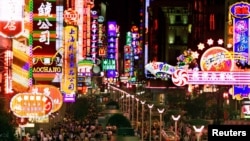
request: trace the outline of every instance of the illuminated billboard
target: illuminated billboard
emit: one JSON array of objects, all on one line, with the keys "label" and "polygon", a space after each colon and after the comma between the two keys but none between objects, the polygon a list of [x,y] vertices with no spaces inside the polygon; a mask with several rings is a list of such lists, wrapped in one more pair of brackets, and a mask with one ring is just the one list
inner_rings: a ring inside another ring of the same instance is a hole
[{"label": "illuminated billboard", "polygon": [[42,93],[50,98],[52,101],[53,106],[51,110],[51,113],[57,112],[62,106],[63,101],[63,97],[60,91],[57,87],[50,85],[34,85],[30,88],[29,92],[33,94],[37,94]]},{"label": "illuminated billboard", "polygon": [[42,93],[35,94],[29,93],[19,93],[12,97],[12,98],[10,102],[10,108],[15,116],[25,118],[34,117],[41,117],[50,114],[53,105],[52,104],[52,100],[47,96]]},{"label": "illuminated billboard", "polygon": [[24,20],[23,15],[24,9],[24,0],[1,0],[0,3],[1,6],[0,11],[0,36],[11,38],[20,36],[20,35],[24,30]]},{"label": "illuminated billboard", "polygon": [[[76,26],[73,26],[69,25],[64,28],[64,45],[65,45],[63,68],[63,79],[61,85],[62,86],[61,88],[65,97],[70,96],[74,96],[77,90],[77,64],[76,60],[77,38],[78,31]],[[66,100],[65,102],[70,102]]]},{"label": "illuminated billboard", "polygon": [[132,34],[131,32],[127,32],[126,35],[126,45],[124,47],[124,72],[125,76],[131,77],[134,76],[134,56],[133,58],[134,52],[134,48],[131,46],[132,42]]},{"label": "illuminated billboard", "polygon": [[[229,10],[230,16],[232,16],[233,17],[229,19],[232,24],[233,42],[233,51],[235,55],[234,54],[235,61],[236,67],[235,65],[235,70],[240,71],[245,71],[249,72],[250,70],[250,69],[248,69],[250,65],[250,57],[249,44],[250,46],[249,37],[250,33],[249,26],[250,20],[249,22],[250,10],[250,4],[246,2],[237,2],[230,6]],[[241,86],[243,85],[233,85],[233,95],[242,95],[242,97],[247,97],[247,99],[250,92],[250,88],[249,85]],[[240,58],[237,58],[238,53],[239,54],[244,57]]]},{"label": "illuminated billboard", "polygon": [[33,1],[25,1],[24,8],[23,6],[24,12],[24,19],[23,17],[24,23],[24,32],[21,33],[19,37],[12,38],[13,63],[12,61],[12,81],[13,89],[17,92],[27,92],[28,88],[32,85],[32,58],[31,60],[32,52],[32,35],[31,37],[32,31],[32,22],[33,18],[31,13],[33,12],[31,8],[33,4]]},{"label": "illuminated billboard", "polygon": [[246,85],[250,84],[250,72],[232,72],[224,71],[226,72],[218,71],[194,71],[190,70],[178,69],[172,75],[172,80],[175,85],[179,86],[183,86],[187,84],[201,84],[199,85],[207,84],[226,85]]},{"label": "illuminated billboard", "polygon": [[55,78],[57,73],[61,73],[62,71],[60,64],[62,54],[59,54],[61,50],[56,48],[56,36],[57,38],[56,31],[56,0],[35,0],[33,4],[33,38],[33,54],[32,58],[33,64],[33,75],[34,79],[40,83],[44,84],[49,83]]},{"label": "illuminated billboard", "polygon": [[98,43],[98,12],[93,10],[91,12],[91,56],[93,60],[96,60],[97,59]]}]

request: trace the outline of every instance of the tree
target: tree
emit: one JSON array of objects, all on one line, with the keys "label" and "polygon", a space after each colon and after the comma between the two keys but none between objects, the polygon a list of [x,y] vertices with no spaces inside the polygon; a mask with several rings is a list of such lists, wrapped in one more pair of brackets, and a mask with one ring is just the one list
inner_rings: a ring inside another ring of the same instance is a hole
[{"label": "tree", "polygon": [[67,113],[75,119],[81,121],[86,119],[91,122],[93,122],[97,119],[98,113],[97,105],[96,100],[96,96],[91,96],[91,95],[89,96],[85,96],[78,98],[77,99],[75,103],[71,103],[67,112]]},{"label": "tree", "polygon": [[17,139],[15,135],[15,125],[13,123],[13,118],[12,114],[5,111],[4,99],[0,98],[0,128],[1,126],[0,131],[0,140],[3,141],[16,141]]},{"label": "tree", "polygon": [[72,104],[70,108],[70,112],[76,120],[82,120],[89,114],[88,112],[90,105],[89,106],[89,101],[87,97],[80,97],[82,98],[78,98],[75,103]]},{"label": "tree", "polygon": [[130,121],[124,116],[121,114],[115,114],[111,116],[108,120],[107,125],[116,126],[118,128],[123,128],[127,127],[128,128],[132,128]]}]

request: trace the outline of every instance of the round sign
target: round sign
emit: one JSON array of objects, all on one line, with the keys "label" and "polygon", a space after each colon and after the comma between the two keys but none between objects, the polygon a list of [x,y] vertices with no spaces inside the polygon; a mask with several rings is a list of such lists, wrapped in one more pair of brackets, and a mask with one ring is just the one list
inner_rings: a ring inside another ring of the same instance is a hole
[{"label": "round sign", "polygon": [[96,74],[100,73],[100,67],[96,65],[94,65],[93,68],[93,72]]},{"label": "round sign", "polygon": [[24,117],[22,118],[36,117],[45,116],[49,114],[51,114],[50,113],[52,109],[52,102],[51,98],[47,96],[42,93],[36,94],[35,95],[31,93],[19,93],[12,97],[12,98],[10,102],[10,109],[14,112],[12,113],[18,117]]},{"label": "round sign", "polygon": [[200,62],[200,66],[202,71],[232,71],[233,67],[233,57],[231,53],[227,50],[225,48],[219,47],[212,47],[210,48],[204,52],[201,58]]},{"label": "round sign", "polygon": [[38,92],[39,93],[44,93],[45,95],[50,97],[53,103],[52,113],[57,111],[61,108],[63,101],[63,97],[59,89],[56,87],[52,85],[33,85],[29,91],[30,92],[34,94]]}]

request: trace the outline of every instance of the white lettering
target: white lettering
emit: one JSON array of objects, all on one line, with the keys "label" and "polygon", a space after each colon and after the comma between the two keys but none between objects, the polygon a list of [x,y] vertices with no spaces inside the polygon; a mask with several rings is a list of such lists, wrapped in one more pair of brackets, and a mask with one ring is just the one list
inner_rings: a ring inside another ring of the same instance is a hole
[{"label": "white lettering", "polygon": [[220,131],[217,129],[212,129],[212,136],[247,136],[247,132],[245,131],[235,131],[231,129],[228,131]]}]

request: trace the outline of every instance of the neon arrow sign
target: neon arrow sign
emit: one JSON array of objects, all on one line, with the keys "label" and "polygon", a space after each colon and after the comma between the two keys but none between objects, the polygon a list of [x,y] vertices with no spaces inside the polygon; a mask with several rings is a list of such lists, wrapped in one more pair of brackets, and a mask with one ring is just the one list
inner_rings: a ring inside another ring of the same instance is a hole
[{"label": "neon arrow sign", "polygon": [[250,72],[230,72],[206,71],[196,71],[179,69],[173,73],[172,78],[173,83],[178,86],[183,86],[187,84],[207,84],[226,85],[249,85],[250,83]]}]

